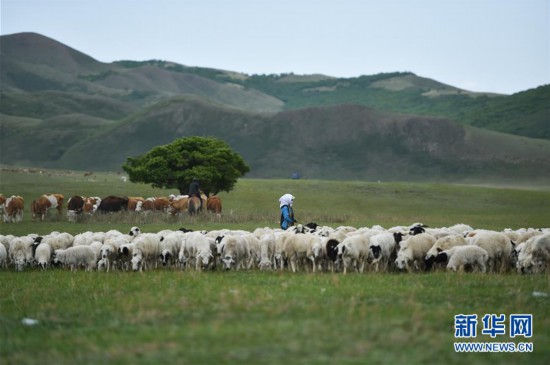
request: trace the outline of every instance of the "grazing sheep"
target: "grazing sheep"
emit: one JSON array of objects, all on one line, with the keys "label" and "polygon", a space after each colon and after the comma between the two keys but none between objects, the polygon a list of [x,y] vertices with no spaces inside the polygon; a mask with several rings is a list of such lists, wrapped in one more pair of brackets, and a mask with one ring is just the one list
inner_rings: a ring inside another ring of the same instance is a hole
[{"label": "grazing sheep", "polygon": [[300,266],[305,265],[306,261],[311,261],[312,265],[312,271],[315,272],[316,268],[315,258],[312,250],[313,244],[316,240],[320,240],[320,237],[309,233],[302,234],[293,234],[286,239],[283,248],[283,256],[288,259],[292,271],[294,272],[298,271]]},{"label": "grazing sheep", "polygon": [[61,264],[64,266],[69,266],[71,271],[77,270],[79,266],[84,266],[86,271],[90,271],[96,268],[97,264],[96,259],[96,255],[92,249],[88,246],[75,246],[64,249],[58,249],[54,251],[54,257],[53,262],[56,264]]},{"label": "grazing sheep", "polygon": [[260,237],[260,257],[259,270],[269,270],[275,267],[274,259],[275,245],[276,239],[274,233],[267,233]]},{"label": "grazing sheep", "polygon": [[470,244],[478,246],[486,250],[489,256],[488,263],[488,271],[502,272],[508,269],[510,265],[512,248],[512,244],[509,238],[502,233],[493,231],[479,231],[472,237],[468,239]]},{"label": "grazing sheep", "polygon": [[34,240],[31,236],[15,237],[10,243],[9,254],[11,262],[14,264],[17,271],[23,271],[25,267],[31,264],[33,260],[33,248]]},{"label": "grazing sheep", "polygon": [[161,243],[161,253],[159,257],[161,262],[163,266],[167,268],[171,268],[177,261],[179,251],[181,247],[181,239],[177,233],[170,233],[170,234],[162,236]]},{"label": "grazing sheep", "polygon": [[369,247],[371,251],[373,258],[372,262],[375,268],[375,271],[378,272],[381,264],[383,271],[387,271],[391,258],[396,255],[396,251],[397,243],[395,238],[395,234],[388,232],[383,232],[370,237],[370,243]]},{"label": "grazing sheep", "polygon": [[325,250],[327,257],[328,268],[331,272],[335,272],[338,268],[339,264],[338,257],[338,252],[337,247],[340,243],[337,239],[329,237],[326,242]]},{"label": "grazing sheep", "polygon": [[455,246],[440,252],[435,259],[436,262],[448,262],[447,267],[446,265],[448,271],[463,272],[467,269],[475,270],[477,267],[482,273],[486,273],[486,265],[488,258],[488,252],[479,246],[471,245],[458,245],[460,246]]},{"label": "grazing sheep", "polygon": [[36,242],[40,241],[42,243],[48,243],[52,250],[52,252],[58,249],[65,249],[73,246],[74,238],[71,234],[65,232],[61,233],[52,232],[48,235],[43,236],[41,240],[37,237]]},{"label": "grazing sheep", "polygon": [[249,253],[246,242],[242,236],[238,235],[226,235],[222,240],[218,246],[223,247],[220,252],[222,259],[223,264],[225,269],[229,270],[234,267],[237,270],[244,268],[249,259]]},{"label": "grazing sheep", "polygon": [[429,250],[426,255],[425,260],[425,265],[427,270],[431,269],[433,265],[435,259],[439,253],[443,251],[451,248],[455,246],[467,245],[466,239],[462,235],[458,234],[447,235],[436,240],[434,244]]},{"label": "grazing sheep", "polygon": [[366,262],[369,255],[369,250],[370,240],[368,236],[363,234],[349,236],[337,246],[338,257],[343,262],[343,273],[346,274],[349,267],[354,267],[356,271],[363,273]]},{"label": "grazing sheep", "polygon": [[244,234],[242,236],[246,243],[249,258],[246,267],[248,270],[259,265],[261,258],[260,250],[261,250],[260,244],[260,240],[256,236],[252,234]]},{"label": "grazing sheep", "polygon": [[400,246],[395,263],[399,270],[404,270],[411,271],[410,265],[413,264],[416,271],[424,267],[424,259],[428,251],[435,244],[435,238],[431,235],[426,233],[422,233],[417,235],[411,236],[404,241],[400,242]]},{"label": "grazing sheep", "polygon": [[194,244],[196,252],[195,267],[196,271],[206,270],[212,265],[214,257],[210,243],[209,239],[205,236],[201,234],[194,236]]},{"label": "grazing sheep", "polygon": [[514,249],[518,251],[516,267],[519,273],[542,273],[548,268],[548,264],[550,261],[550,233],[546,233],[546,234],[534,236],[519,245]]},{"label": "grazing sheep", "polygon": [[161,252],[161,236],[153,233],[142,233],[133,241],[134,245],[132,263],[132,269],[135,271],[142,271],[145,269],[150,269],[155,268],[158,262],[158,258]]},{"label": "grazing sheep", "polygon": [[35,260],[38,266],[45,270],[46,269],[50,266],[52,259],[52,251],[51,247],[48,243],[42,242],[36,247],[35,254]]},{"label": "grazing sheep", "polygon": [[0,244],[0,267],[2,267],[6,268],[7,266],[7,251],[4,245],[2,244]]}]

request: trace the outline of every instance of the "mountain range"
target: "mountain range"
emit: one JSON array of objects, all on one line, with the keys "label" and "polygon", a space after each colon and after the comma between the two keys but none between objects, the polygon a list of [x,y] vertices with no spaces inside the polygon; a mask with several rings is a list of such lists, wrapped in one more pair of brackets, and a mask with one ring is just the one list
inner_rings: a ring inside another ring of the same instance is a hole
[{"label": "mountain range", "polygon": [[120,170],[127,157],[143,154],[155,146],[168,143],[177,138],[194,135],[219,137],[227,142],[252,167],[248,177],[267,178],[287,177],[296,172],[307,178],[473,182],[477,181],[543,183],[550,181],[550,84],[511,95],[470,92],[407,72],[399,72],[349,78],[337,78],[324,75],[249,75],[230,71],[188,66],[162,60],[102,62],[45,36],[33,32],[0,36],[0,164],[5,165],[56,168],[96,171]]}]

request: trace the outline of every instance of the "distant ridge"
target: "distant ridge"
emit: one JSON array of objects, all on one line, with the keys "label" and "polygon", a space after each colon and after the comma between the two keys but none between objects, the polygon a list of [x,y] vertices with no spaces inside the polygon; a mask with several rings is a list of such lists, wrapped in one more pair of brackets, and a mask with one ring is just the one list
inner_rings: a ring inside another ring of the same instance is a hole
[{"label": "distant ridge", "polygon": [[248,75],[230,71],[186,66],[161,60],[122,61],[106,64],[56,41],[35,33],[23,33],[0,37],[0,164],[8,165],[95,170],[118,170],[127,157],[144,153],[154,146],[171,142],[176,138],[193,135],[214,136],[225,139],[253,168],[248,176],[264,178],[285,177],[296,171],[306,178],[441,181],[550,181],[550,84],[509,96],[470,92],[407,72],[398,72],[344,79],[321,75]]}]

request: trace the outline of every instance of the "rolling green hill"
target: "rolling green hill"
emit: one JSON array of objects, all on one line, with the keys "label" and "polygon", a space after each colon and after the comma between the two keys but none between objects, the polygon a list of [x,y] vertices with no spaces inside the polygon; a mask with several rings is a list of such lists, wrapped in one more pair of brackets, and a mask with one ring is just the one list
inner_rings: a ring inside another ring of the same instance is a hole
[{"label": "rolling green hill", "polygon": [[243,156],[252,169],[251,177],[286,177],[295,171],[308,178],[396,180],[467,181],[550,181],[550,150],[549,85],[509,96],[469,92],[409,73],[391,73],[343,79],[322,75],[247,75],[229,71],[186,66],[158,60],[103,63],[44,36],[32,33],[22,33],[0,37],[0,163],[5,164],[88,170],[118,170],[127,157],[144,153],[154,146],[171,142],[178,137],[196,135],[221,137]]}]

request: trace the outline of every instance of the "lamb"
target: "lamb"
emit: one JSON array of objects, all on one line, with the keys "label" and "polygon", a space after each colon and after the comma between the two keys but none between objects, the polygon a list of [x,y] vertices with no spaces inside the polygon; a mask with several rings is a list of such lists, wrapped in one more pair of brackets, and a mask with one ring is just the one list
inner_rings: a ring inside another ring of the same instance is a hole
[{"label": "lamb", "polygon": [[161,252],[161,246],[160,244],[161,236],[151,233],[142,233],[133,241],[134,245],[132,263],[132,269],[135,271],[141,271],[155,267],[158,261],[158,258]]},{"label": "lamb", "polygon": [[477,267],[482,273],[486,273],[486,265],[488,258],[488,252],[479,246],[471,245],[458,245],[442,251],[438,254],[435,260],[437,262],[446,262],[448,259],[447,270],[449,271],[460,272],[464,272],[466,268],[470,268],[473,270]]},{"label": "lamb", "polygon": [[44,270],[48,268],[50,266],[52,257],[52,251],[51,246],[47,243],[44,242],[39,244],[36,248],[35,253],[35,260],[38,266],[42,268]]},{"label": "lamb", "polygon": [[400,243],[400,246],[395,263],[398,269],[410,271],[411,269],[410,265],[413,264],[415,269],[418,270],[424,265],[424,258],[429,250],[435,244],[435,239],[431,234],[423,233],[408,238]]},{"label": "lamb", "polygon": [[96,256],[93,250],[88,246],[76,246],[65,249],[58,249],[54,251],[54,264],[60,264],[70,267],[71,271],[77,270],[79,266],[84,266],[86,271],[90,271],[96,268],[97,264],[96,260]]},{"label": "lamb", "polygon": [[355,235],[345,238],[337,247],[338,257],[343,263],[343,273],[346,274],[349,267],[354,266],[357,272],[363,273],[364,269],[369,253],[370,240],[368,236],[360,234],[361,235]]},{"label": "lamb", "polygon": [[502,233],[493,231],[478,231],[473,237],[469,238],[469,244],[478,246],[486,250],[489,256],[488,261],[488,267],[489,271],[504,271],[510,266],[512,247],[512,243],[508,237]]},{"label": "lamb", "polygon": [[429,250],[426,255],[425,260],[425,265],[427,270],[431,269],[433,265],[435,259],[439,253],[443,251],[451,248],[455,246],[465,245],[467,244],[466,240],[462,235],[458,234],[453,234],[437,239],[434,244]]}]

